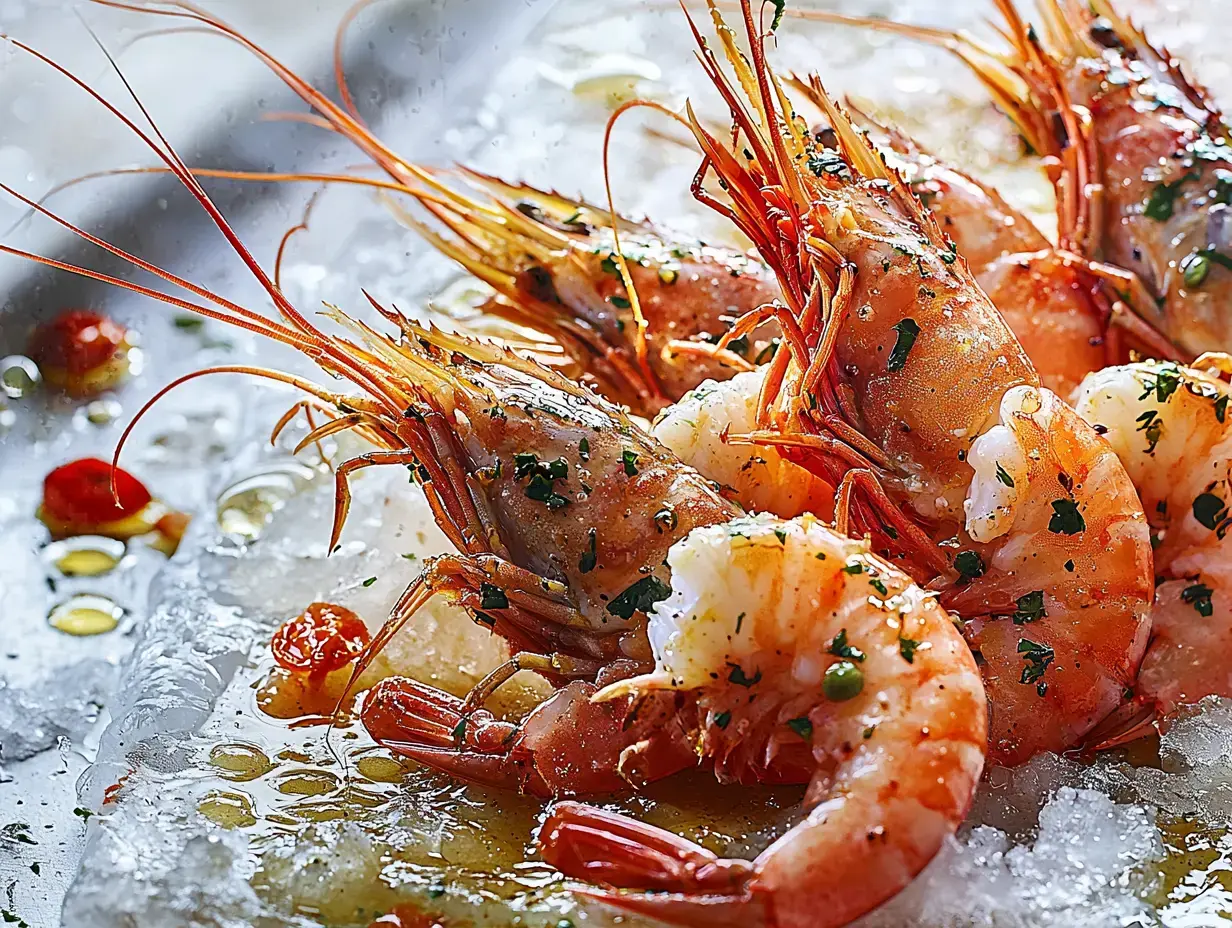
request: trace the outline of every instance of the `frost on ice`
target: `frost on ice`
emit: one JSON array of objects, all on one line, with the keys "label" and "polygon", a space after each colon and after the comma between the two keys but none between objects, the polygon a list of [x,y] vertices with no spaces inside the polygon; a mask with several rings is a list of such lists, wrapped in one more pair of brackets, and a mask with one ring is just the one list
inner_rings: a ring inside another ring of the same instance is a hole
[{"label": "frost on ice", "polygon": [[20,688],[9,686],[0,678],[0,771],[4,762],[14,762],[26,759],[55,746],[61,737],[79,741],[94,723],[106,697],[110,693],[116,673],[115,666],[100,660],[85,660],[66,668],[54,677],[29,687]]}]

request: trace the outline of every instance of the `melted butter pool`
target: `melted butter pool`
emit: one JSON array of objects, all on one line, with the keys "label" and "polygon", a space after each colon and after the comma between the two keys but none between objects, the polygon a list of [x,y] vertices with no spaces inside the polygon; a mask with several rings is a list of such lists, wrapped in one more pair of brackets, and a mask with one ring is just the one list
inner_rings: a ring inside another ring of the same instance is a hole
[{"label": "melted butter pool", "polygon": [[[358,723],[334,729],[327,742],[325,727],[316,723],[321,699],[304,698],[302,685],[293,692],[306,716],[296,716],[287,702],[279,718],[258,707],[272,670],[264,655],[229,687],[213,716],[197,768],[197,813],[216,825],[246,834],[256,864],[251,883],[260,896],[331,926],[363,926],[397,906],[406,906],[454,924],[554,926],[580,907],[557,873],[536,858],[532,843],[546,807],[541,801],[512,793],[462,785],[374,744]],[[602,804],[688,836],[718,853],[751,854],[784,830],[803,789],[720,789],[711,775],[699,771],[656,784],[644,794]],[[506,717],[524,712],[529,697],[515,688],[492,706]],[[595,912],[587,924],[608,924],[609,914]]]}]

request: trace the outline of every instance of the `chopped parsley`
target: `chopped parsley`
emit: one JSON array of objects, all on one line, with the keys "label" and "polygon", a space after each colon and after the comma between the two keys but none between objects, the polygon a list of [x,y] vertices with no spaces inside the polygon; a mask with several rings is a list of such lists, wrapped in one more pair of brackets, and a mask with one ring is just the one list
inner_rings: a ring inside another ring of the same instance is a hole
[{"label": "chopped parsley", "polygon": [[378,578],[375,576],[366,579],[362,582],[362,586],[365,588],[371,587],[374,583],[375,584]]},{"label": "chopped parsley", "polygon": [[1083,532],[1085,528],[1085,521],[1075,502],[1067,499],[1058,499],[1051,502],[1053,513],[1048,526],[1049,531],[1056,534],[1073,535]]},{"label": "chopped parsley", "polygon": [[899,644],[900,656],[909,664],[913,664],[915,651],[919,648],[921,642],[909,638],[901,637],[898,640]]},{"label": "chopped parsley", "polygon": [[1225,394],[1217,398],[1214,403],[1214,411],[1218,422],[1223,423],[1225,422],[1229,399],[1229,395]]},{"label": "chopped parsley", "polygon": [[860,662],[866,659],[864,652],[848,644],[847,630],[843,628],[835,635],[827,649],[828,653],[835,656]]},{"label": "chopped parsley", "polygon": [[655,604],[669,598],[672,589],[664,582],[654,575],[649,575],[640,579],[628,587],[608,604],[607,612],[623,619],[630,619],[635,612],[649,613]]},{"label": "chopped parsley", "polygon": [[500,587],[487,583],[480,583],[480,605],[482,609],[505,609],[509,607],[509,602],[506,594]]},{"label": "chopped parsley", "polygon": [[726,730],[731,720],[731,711],[725,711],[714,715],[713,720],[714,724],[721,730]]},{"label": "chopped parsley", "polygon": [[1148,442],[1146,453],[1153,454],[1162,436],[1163,421],[1155,410],[1148,410],[1137,417],[1135,421],[1139,423],[1137,431],[1143,432]]},{"label": "chopped parsley", "polygon": [[962,581],[969,581],[984,575],[986,568],[985,563],[978,553],[971,550],[958,552],[954,560],[954,565]]},{"label": "chopped parsley", "polygon": [[1227,514],[1227,506],[1221,498],[1209,492],[1204,492],[1194,499],[1192,506],[1192,511],[1195,519],[1201,524],[1209,529],[1214,530]]},{"label": "chopped parsley", "polygon": [[921,330],[918,324],[912,318],[904,318],[892,327],[897,333],[896,341],[887,362],[887,371],[892,372],[900,371],[904,366]]},{"label": "chopped parsley", "polygon": [[1023,638],[1018,641],[1017,651],[1026,663],[1021,674],[1020,681],[1023,685],[1037,684],[1037,692],[1041,697],[1047,692],[1047,684],[1040,680],[1047,668],[1055,660],[1055,651],[1049,646],[1045,645]]},{"label": "chopped parsley", "polygon": [[637,462],[639,457],[637,453],[627,449],[622,452],[621,459],[624,471],[627,476],[634,476],[638,474]]},{"label": "chopped parsley", "polygon": [[631,308],[631,303],[629,299],[625,297],[617,295],[613,295],[609,299],[612,305],[620,309],[627,309]]},{"label": "chopped parsley", "polygon": [[795,733],[805,741],[812,742],[813,725],[807,717],[792,718],[786,722],[787,726]]},{"label": "chopped parsley", "polygon": [[1213,613],[1213,607],[1212,598],[1213,590],[1199,581],[1183,589],[1181,596],[1182,601],[1192,606],[1202,617],[1210,617]]},{"label": "chopped parsley", "polygon": [[1144,381],[1144,392],[1137,398],[1140,400],[1145,399],[1154,392],[1157,403],[1166,403],[1181,384],[1182,380],[1180,371],[1175,364],[1166,363],[1161,365],[1153,380]]},{"label": "chopped parsley", "polygon": [[996,479],[1005,486],[1011,488],[1015,488],[1015,482],[1013,478],[1004,468],[999,461],[996,464]]},{"label": "chopped parsley", "polygon": [[1190,172],[1172,183],[1159,183],[1151,193],[1146,203],[1143,214],[1148,218],[1156,221],[1163,222],[1173,217],[1176,200],[1180,195],[1185,184],[1191,181],[1200,179],[1201,174]]},{"label": "chopped parsley", "polygon": [[753,677],[747,676],[744,670],[740,665],[728,662],[728,665],[731,669],[728,679],[733,684],[749,688],[760,682],[762,678],[762,674],[760,669],[755,670]]},{"label": "chopped parsley", "polygon": [[467,724],[467,720],[464,715],[451,732],[452,737],[455,743],[461,743],[465,740]]},{"label": "chopped parsley", "polygon": [[842,568],[844,572],[850,575],[858,575],[864,573],[864,567],[862,563],[858,562],[853,562],[847,564]]},{"label": "chopped parsley", "polygon": [[590,458],[590,445],[587,438],[582,438],[580,441],[578,446],[579,456],[582,461],[588,461]]},{"label": "chopped parsley", "polygon": [[883,598],[888,595],[888,591],[883,581],[877,578],[870,578],[869,583],[879,594]]},{"label": "chopped parsley", "polygon": [[1047,616],[1044,601],[1044,590],[1035,590],[1025,594],[1016,600],[1017,610],[1012,616],[1012,620],[1015,625],[1021,625],[1042,619]]}]

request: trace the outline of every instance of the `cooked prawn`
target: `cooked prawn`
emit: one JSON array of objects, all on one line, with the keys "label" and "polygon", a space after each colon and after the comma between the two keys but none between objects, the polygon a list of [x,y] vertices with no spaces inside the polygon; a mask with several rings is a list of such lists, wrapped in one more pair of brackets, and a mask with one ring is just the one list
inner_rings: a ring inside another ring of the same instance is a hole
[{"label": "cooked prawn", "polygon": [[762,514],[696,530],[669,551],[673,593],[651,613],[649,631],[657,661],[653,672],[609,685],[594,698],[601,701],[672,693],[684,700],[700,755],[723,781],[765,781],[776,768],[808,771],[807,816],[752,861],[723,859],[658,827],[572,803],[558,803],[539,832],[543,857],[568,875],[646,894],[598,893],[612,905],[678,924],[825,928],[843,925],[897,893],[928,863],[964,818],[983,768],[987,712],[979,673],[959,631],[935,599],[897,570],[809,516],[787,521]]},{"label": "cooked prawn", "polygon": [[1205,91],[1188,80],[1171,54],[1157,48],[1107,1],[1045,0],[1040,5],[1041,29],[1027,25],[1011,0],[996,0],[1009,49],[997,49],[965,34],[812,10],[797,11],[806,18],[850,22],[909,35],[950,49],[972,68],[1032,147],[1053,164],[1065,247],[1091,260],[1090,268],[1107,279],[1145,323],[1179,348],[1175,354],[1153,349],[1156,355],[1177,360],[1232,347],[1232,316],[1226,308],[1232,287],[1232,186],[1226,182],[1232,159],[1226,124]]},{"label": "cooked prawn", "polygon": [[[735,151],[693,119],[694,132],[705,154],[701,178],[714,171],[729,196],[721,201],[697,186],[702,200],[734,221],[780,278],[785,306],[777,312],[786,347],[770,363],[759,417],[763,438],[838,488],[837,521],[841,530],[870,535],[875,549],[939,591],[945,604],[965,618],[968,640],[981,655],[992,712],[992,755],[1000,763],[1016,763],[1038,751],[1068,748],[1119,703],[1123,689],[1132,683],[1146,643],[1152,576],[1148,528],[1131,481],[1107,444],[1045,387],[1011,332],[937,223],[813,78],[814,91],[834,132],[836,148],[823,148],[797,116],[766,60],[751,3],[740,4],[753,58],[747,65],[712,0],[711,14],[738,81],[729,79],[699,34],[703,64],[730,107],[738,133]],[[738,321],[731,335],[759,318]]]},{"label": "cooked prawn", "polygon": [[[644,614],[671,591],[665,553],[695,527],[728,521],[742,513],[705,479],[639,429],[621,409],[595,396],[589,389],[497,345],[420,326],[396,310],[371,303],[394,333],[386,335],[336,308],[325,314],[344,334],[327,333],[297,309],[251,256],[175,151],[158,143],[72,72],[19,44],[75,82],[130,128],[158,155],[215,221],[274,303],[281,318],[268,318],[88,234],[1,183],[5,192],[104,249],[191,293],[195,301],[0,244],[1,251],[108,283],[254,332],[304,352],[323,370],[357,391],[347,395],[284,372],[232,364],[187,374],[160,390],[127,427],[115,455],[147,408],[176,386],[211,373],[242,373],[278,381],[300,389],[329,420],[308,433],[302,444],[339,432],[354,431],[376,447],[336,466],[336,500],[330,547],[335,548],[348,514],[350,476],[365,467],[405,466],[421,486],[439,526],[458,553],[436,558],[409,584],[388,621],[354,664],[353,682],[424,601],[437,594],[448,595],[511,647],[513,658],[476,686],[459,717],[455,698],[407,679],[387,679],[366,698],[360,713],[377,738],[403,753],[465,778],[554,794],[603,792],[693,764],[691,744],[657,739],[651,752],[638,725],[626,724],[627,706],[590,704],[596,678],[606,681],[651,665]],[[519,740],[482,714],[485,696],[520,669],[535,670],[565,688],[544,705]],[[669,705],[658,720],[649,703],[642,707],[644,724],[661,735],[672,730]],[[449,718],[447,745],[439,737],[443,718]]]},{"label": "cooked prawn", "polygon": [[1153,634],[1130,703],[1119,715],[1119,741],[1141,732],[1144,723],[1169,717],[1179,705],[1195,703],[1207,695],[1232,696],[1232,663],[1229,658],[1232,629],[1232,540],[1226,537],[1230,526],[1228,503],[1232,496],[1232,424],[1227,413],[1232,390],[1220,374],[1231,370],[1227,356],[1205,358],[1196,368],[1158,362],[1145,362],[1102,370],[1085,380],[1074,401],[1078,413],[1101,429],[1124,463],[1139,492],[1153,530],[1157,584],[1153,614]]}]

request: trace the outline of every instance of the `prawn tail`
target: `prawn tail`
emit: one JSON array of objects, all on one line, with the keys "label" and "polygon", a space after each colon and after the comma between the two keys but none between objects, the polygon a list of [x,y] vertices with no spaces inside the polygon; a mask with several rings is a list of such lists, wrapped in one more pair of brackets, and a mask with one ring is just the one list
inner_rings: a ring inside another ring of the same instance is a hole
[{"label": "prawn tail", "polygon": [[[724,859],[679,836],[628,817],[574,802],[558,802],[540,831],[538,843],[544,859],[567,876],[608,887],[581,889],[580,893],[612,906],[673,924],[704,928],[757,928],[770,922],[764,898],[749,888],[756,866],[748,861]],[[643,890],[639,892],[621,892],[616,890]]]},{"label": "prawn tail", "polygon": [[1156,732],[1157,711],[1154,705],[1136,699],[1125,702],[1111,713],[1088,734],[1083,744],[1083,749],[1090,751],[1102,751],[1119,747]]}]

